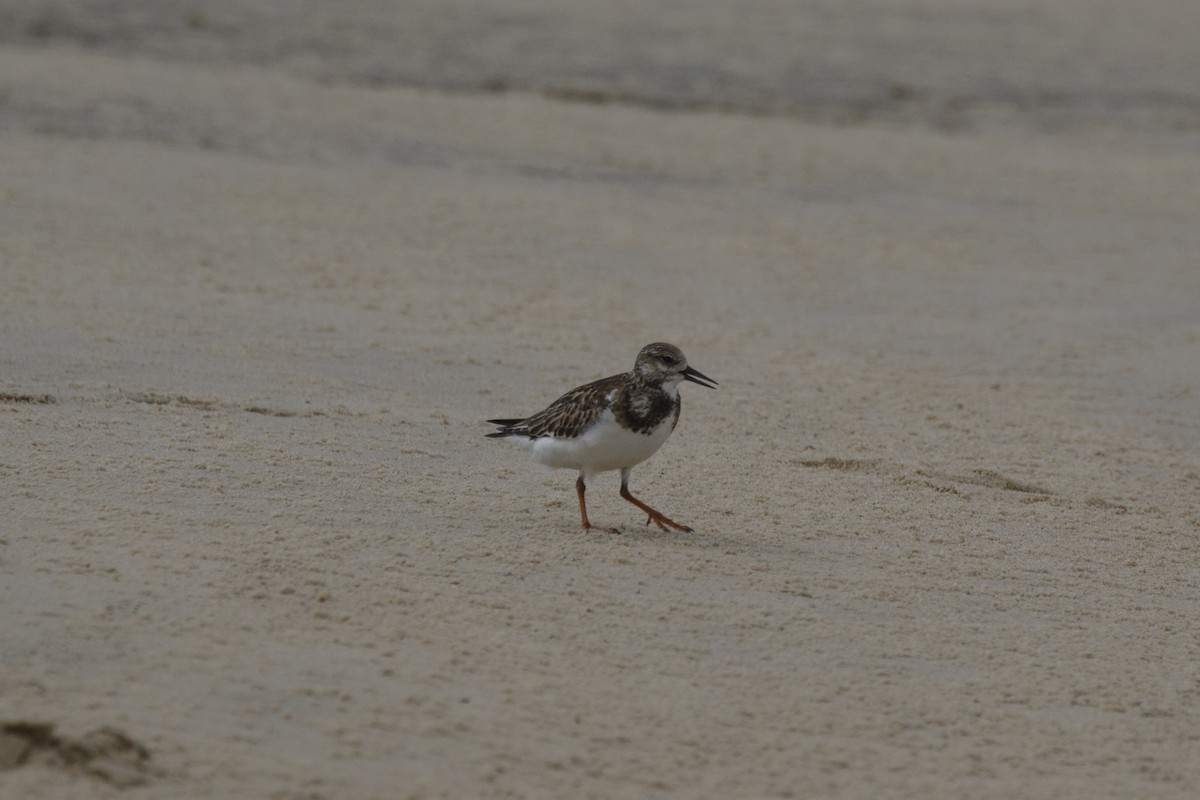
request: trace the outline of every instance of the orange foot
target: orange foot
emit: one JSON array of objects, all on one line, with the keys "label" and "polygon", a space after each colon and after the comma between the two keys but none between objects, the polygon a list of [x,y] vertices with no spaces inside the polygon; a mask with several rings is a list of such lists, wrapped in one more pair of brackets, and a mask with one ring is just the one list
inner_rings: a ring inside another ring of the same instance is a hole
[{"label": "orange foot", "polygon": [[682,532],[693,532],[691,528],[678,523],[634,497],[629,491],[626,484],[622,483],[620,493],[622,497],[648,514],[647,525],[653,522],[663,531],[667,531],[669,527]]},{"label": "orange foot", "polygon": [[582,526],[584,530],[589,530],[602,531],[610,534],[619,535],[623,533],[619,528],[598,526],[588,523]]},{"label": "orange foot", "polygon": [[653,521],[658,527],[664,531],[668,531],[668,526],[682,532],[693,532],[692,528],[678,523],[657,511],[648,514],[647,520],[645,524],[648,525]]}]

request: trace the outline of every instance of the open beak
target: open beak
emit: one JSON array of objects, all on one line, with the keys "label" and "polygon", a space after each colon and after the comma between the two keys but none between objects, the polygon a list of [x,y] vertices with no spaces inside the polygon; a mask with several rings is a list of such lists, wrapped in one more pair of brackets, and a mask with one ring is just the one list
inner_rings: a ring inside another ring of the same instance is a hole
[{"label": "open beak", "polygon": [[717,382],[706,376],[689,366],[683,370],[682,374],[686,380],[708,388],[716,388]]}]

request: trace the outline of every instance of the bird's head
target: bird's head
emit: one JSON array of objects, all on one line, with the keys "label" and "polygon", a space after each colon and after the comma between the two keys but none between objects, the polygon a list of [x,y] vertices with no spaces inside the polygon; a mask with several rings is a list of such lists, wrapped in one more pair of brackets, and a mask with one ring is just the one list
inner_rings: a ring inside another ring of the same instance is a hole
[{"label": "bird's head", "polygon": [[710,388],[715,388],[717,383],[688,365],[687,360],[682,351],[677,347],[667,343],[660,342],[650,344],[642,348],[637,357],[634,369],[641,379],[648,383],[674,386],[685,380]]}]

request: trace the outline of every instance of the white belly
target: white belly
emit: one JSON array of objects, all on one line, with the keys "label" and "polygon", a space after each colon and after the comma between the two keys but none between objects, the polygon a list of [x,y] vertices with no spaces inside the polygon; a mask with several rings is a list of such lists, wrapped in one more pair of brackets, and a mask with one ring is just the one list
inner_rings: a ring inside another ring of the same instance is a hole
[{"label": "white belly", "polygon": [[648,434],[636,433],[620,426],[611,412],[606,409],[600,421],[577,439],[560,439],[545,437],[532,441],[534,460],[549,467],[581,470],[587,476],[602,472],[633,467],[652,456],[669,437],[672,431],[672,419],[669,415],[658,427]]}]

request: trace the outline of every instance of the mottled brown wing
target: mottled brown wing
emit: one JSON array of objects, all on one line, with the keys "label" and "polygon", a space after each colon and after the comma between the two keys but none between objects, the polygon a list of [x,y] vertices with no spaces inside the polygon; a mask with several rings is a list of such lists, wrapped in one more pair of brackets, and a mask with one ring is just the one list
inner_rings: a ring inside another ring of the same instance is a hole
[{"label": "mottled brown wing", "polygon": [[574,438],[580,435],[599,418],[602,412],[610,406],[609,396],[620,383],[623,376],[612,376],[579,387],[565,394],[541,412],[519,421],[494,421],[503,426],[498,432],[488,436],[499,437],[512,435],[533,438],[549,437],[562,438]]}]

